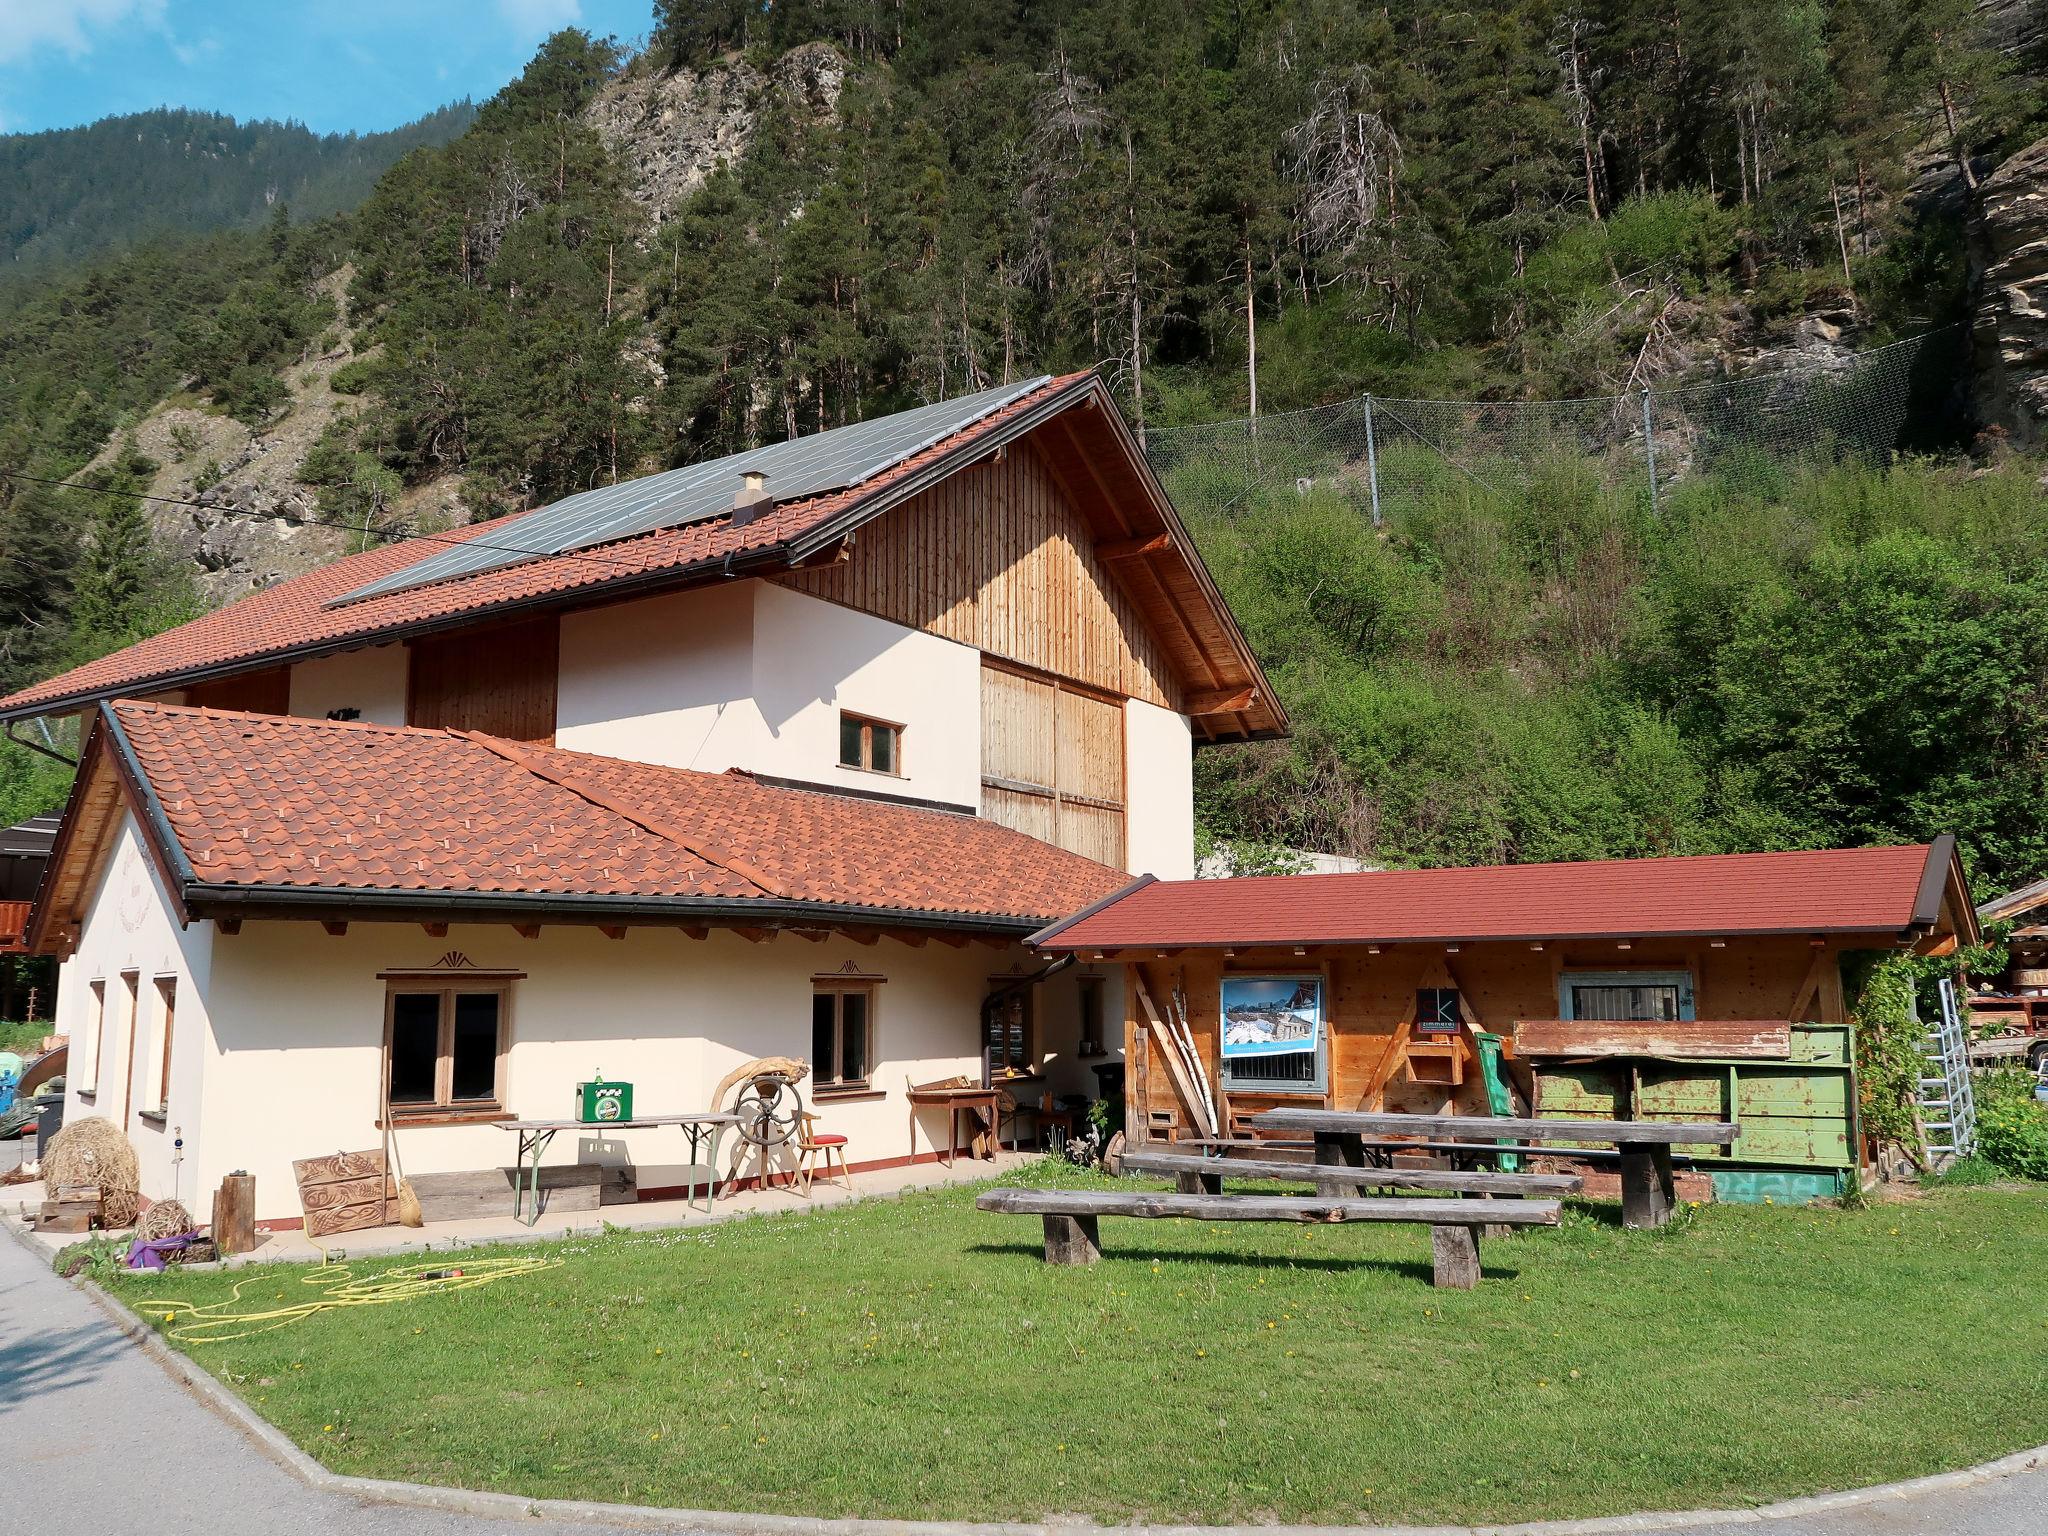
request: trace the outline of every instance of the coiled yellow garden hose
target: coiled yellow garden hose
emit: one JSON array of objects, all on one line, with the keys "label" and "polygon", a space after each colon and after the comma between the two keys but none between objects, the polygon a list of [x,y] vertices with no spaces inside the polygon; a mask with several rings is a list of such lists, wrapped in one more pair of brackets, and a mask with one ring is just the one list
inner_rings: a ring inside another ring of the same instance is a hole
[{"label": "coiled yellow garden hose", "polygon": [[301,1285],[318,1288],[320,1295],[288,1305],[240,1311],[244,1289],[258,1285],[275,1286],[273,1275],[251,1275],[235,1282],[228,1300],[204,1305],[175,1297],[138,1299],[136,1309],[153,1322],[176,1325],[163,1329],[166,1338],[185,1343],[227,1342],[278,1329],[329,1310],[383,1305],[475,1288],[561,1266],[561,1258],[516,1257],[458,1259],[447,1257],[393,1268],[356,1280],[348,1263],[326,1262],[301,1277]]}]

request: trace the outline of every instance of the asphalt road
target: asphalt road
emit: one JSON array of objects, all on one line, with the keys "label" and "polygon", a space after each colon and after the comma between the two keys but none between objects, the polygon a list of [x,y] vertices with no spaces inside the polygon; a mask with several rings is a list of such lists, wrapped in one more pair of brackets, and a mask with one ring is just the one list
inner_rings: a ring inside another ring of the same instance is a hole
[{"label": "asphalt road", "polygon": [[[488,1536],[556,1530],[588,1536],[629,1536],[629,1527],[487,1518],[370,1502],[310,1488],[272,1461],[248,1436],[197,1399],[110,1324],[90,1298],[53,1275],[40,1257],[10,1236],[0,1235],[0,1511],[0,1527],[51,1536],[97,1536],[121,1528],[177,1536]],[[2048,1536],[2048,1469],[1954,1491],[1862,1506],[1819,1517],[1692,1527],[1695,1536]]]}]

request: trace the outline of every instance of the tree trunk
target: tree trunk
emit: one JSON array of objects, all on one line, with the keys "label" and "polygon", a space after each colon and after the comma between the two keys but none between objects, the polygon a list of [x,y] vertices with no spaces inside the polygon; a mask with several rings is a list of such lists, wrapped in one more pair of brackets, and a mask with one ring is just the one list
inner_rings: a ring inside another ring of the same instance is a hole
[{"label": "tree trunk", "polygon": [[[1945,76],[1939,81],[1939,95],[1950,139],[1951,151],[1966,188],[1973,193],[1978,189],[1978,181],[1974,174],[1962,139],[1959,118],[1955,105],[1950,80]],[[1935,39],[1938,44],[1942,37],[1937,33]]]},{"label": "tree trunk", "polygon": [[1845,284],[1853,293],[1853,280],[1850,264],[1850,255],[1838,186],[1833,186],[1831,177],[1831,195],[1840,259]]}]

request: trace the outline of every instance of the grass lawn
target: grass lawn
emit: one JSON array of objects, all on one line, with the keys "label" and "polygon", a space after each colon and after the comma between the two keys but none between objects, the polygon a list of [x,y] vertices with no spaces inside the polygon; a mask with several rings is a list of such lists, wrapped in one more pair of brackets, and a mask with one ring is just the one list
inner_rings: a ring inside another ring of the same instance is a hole
[{"label": "grass lawn", "polygon": [[53,1031],[53,1026],[46,1020],[31,1023],[0,1020],[0,1051],[7,1051],[29,1057],[44,1038]]},{"label": "grass lawn", "polygon": [[[1089,1269],[1044,1266],[1037,1220],[978,1213],[966,1188],[695,1229],[536,1246],[562,1266],[475,1290],[323,1315],[242,1341],[182,1346],[335,1471],[552,1496],[834,1516],[1005,1518],[1072,1512],[1114,1521],[1484,1521],[1752,1503],[1957,1467],[2048,1439],[2048,1320],[2037,1300],[2048,1261],[2048,1190],[1952,1188],[1862,1211],[1708,1206],[1653,1234],[1620,1231],[1612,1205],[1569,1208],[1565,1226],[1484,1244],[1485,1281],[1468,1294],[1431,1288],[1424,1228],[1310,1228],[1104,1219],[1105,1262]],[[216,1274],[124,1281],[117,1291],[162,1331],[150,1298],[224,1299],[237,1276]],[[250,1307],[304,1298],[303,1266],[242,1272]]]}]

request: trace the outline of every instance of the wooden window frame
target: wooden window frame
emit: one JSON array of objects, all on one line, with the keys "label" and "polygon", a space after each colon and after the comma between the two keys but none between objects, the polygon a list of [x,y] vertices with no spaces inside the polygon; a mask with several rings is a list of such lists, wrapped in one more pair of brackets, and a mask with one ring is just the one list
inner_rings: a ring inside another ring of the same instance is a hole
[{"label": "wooden window frame", "polygon": [[[1019,987],[1012,1000],[1020,1003],[1022,1010],[1023,1055],[1028,1065],[1020,1069],[1007,1066],[998,1069],[994,1054],[995,1046],[988,1034],[987,998],[982,1005],[983,1035],[982,1047],[990,1082],[995,1083],[1041,1078],[1044,1061],[1040,1043],[1036,1003],[1038,986]],[[1020,983],[1028,978],[1012,975],[989,977],[991,992]]]},{"label": "wooden window frame", "polygon": [[171,1079],[177,1005],[177,977],[173,972],[152,977],[158,1001],[159,1030],[156,1037],[160,1056],[157,1075],[157,1093],[154,1104],[139,1111],[141,1117],[160,1126],[167,1120]]},{"label": "wooden window frame", "polygon": [[91,1054],[85,1065],[77,1091],[83,1098],[97,1098],[101,1063],[104,1055],[104,1042],[106,977],[95,977],[87,984],[92,999],[90,1027],[80,1032],[84,1039],[89,1042]]},{"label": "wooden window frame", "polygon": [[[1679,992],[1679,1021],[1692,1021],[1696,1018],[1697,982],[1692,970],[1665,966],[1636,969],[1604,968],[1560,971],[1558,985],[1559,1016],[1561,1020],[1574,1021],[1572,989],[1579,984],[1646,987],[1675,985]],[[1649,1023],[1664,1021],[1647,1020],[1615,1021]]]},{"label": "wooden window frame", "polygon": [[[853,710],[840,709],[839,724],[842,740],[847,723],[857,723],[860,728],[860,762],[847,763],[841,754],[837,760],[837,766],[843,769],[899,779],[908,777],[904,766],[904,744],[907,728],[904,724]],[[881,769],[873,766],[873,733],[878,728],[891,733],[894,739],[893,769]]]},{"label": "wooden window frame", "polygon": [[141,973],[139,969],[124,969],[119,975],[125,997],[126,1047],[123,1064],[122,1115],[117,1123],[125,1135],[133,1110],[134,1086],[139,1064],[146,1071],[146,1063],[138,1064],[136,1059],[141,1005]]},{"label": "wooden window frame", "polygon": [[[387,1104],[392,1124],[451,1122],[482,1118],[506,1118],[508,1060],[512,1037],[512,981],[508,978],[456,980],[438,975],[413,977],[387,976],[380,1069],[379,1124]],[[432,1104],[389,1104],[388,1097],[396,998],[400,995],[437,995],[438,1007],[434,1097]],[[457,995],[490,995],[498,998],[498,1022],[492,1093],[489,1099],[453,1099],[452,1080],[455,1002]]]},{"label": "wooden window frame", "polygon": [[[842,1059],[845,1024],[843,998],[848,995],[860,994],[865,999],[866,1075],[858,1080],[828,1076],[825,1069],[828,1065],[836,1072],[842,1062],[836,1058],[832,1063],[811,1062],[814,1101],[845,1097],[873,1096],[876,1072],[877,1010],[879,987],[878,978],[862,976],[819,976],[813,978],[812,1006],[820,996],[834,996],[834,1056]],[[814,1040],[808,1054],[815,1054]]]}]

